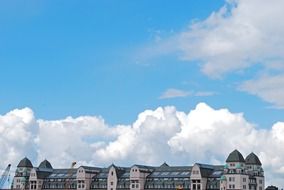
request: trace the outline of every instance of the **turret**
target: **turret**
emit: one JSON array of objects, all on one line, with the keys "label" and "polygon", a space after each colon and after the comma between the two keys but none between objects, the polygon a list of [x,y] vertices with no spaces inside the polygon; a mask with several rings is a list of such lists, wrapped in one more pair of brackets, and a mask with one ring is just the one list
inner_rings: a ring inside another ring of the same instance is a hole
[{"label": "turret", "polygon": [[251,153],[247,156],[245,160],[246,168],[249,173],[253,175],[256,175],[263,176],[262,164],[257,156],[257,154],[256,156],[253,152]]},{"label": "turret", "polygon": [[264,190],[265,184],[264,174],[262,166],[262,164],[259,159],[257,155],[252,152],[246,157],[245,161],[247,173],[250,177],[250,179],[253,183],[250,184],[250,187],[251,189]]},{"label": "turret", "polygon": [[17,166],[17,167],[13,183],[13,189],[29,189],[28,184],[30,173],[33,167],[33,166],[30,160],[26,157],[22,159]]},{"label": "turret", "polygon": [[235,151],[231,152],[226,160],[226,164],[224,168],[224,176],[222,176],[221,184],[220,186],[222,190],[231,189],[242,189],[244,190],[249,189],[249,179],[247,175],[246,176],[245,165],[245,160],[241,153],[237,150],[233,150]]},{"label": "turret", "polygon": [[227,172],[234,173],[244,173],[245,165],[245,160],[241,153],[237,150],[233,150],[235,151],[231,152],[226,160],[226,166],[225,166],[227,170]]}]

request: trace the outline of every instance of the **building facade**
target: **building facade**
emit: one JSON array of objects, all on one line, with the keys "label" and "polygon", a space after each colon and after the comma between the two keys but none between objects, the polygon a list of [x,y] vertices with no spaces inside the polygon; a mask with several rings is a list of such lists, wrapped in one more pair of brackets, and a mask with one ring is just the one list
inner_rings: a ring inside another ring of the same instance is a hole
[{"label": "building facade", "polygon": [[32,163],[26,157],[19,162],[15,176],[13,180],[12,189],[25,190],[60,190],[64,189],[85,190],[157,190],[161,189],[170,190],[265,190],[265,180],[261,162],[257,156],[253,153],[249,154],[245,159],[238,150],[235,150],[228,155],[225,165],[211,165],[196,163],[192,166],[169,166],[166,162],[157,167],[140,165],[134,165],[130,167],[119,167],[113,164],[107,168],[92,167],[86,166],[81,166],[73,169],[54,169],[50,163],[46,159],[37,167],[33,167]]}]

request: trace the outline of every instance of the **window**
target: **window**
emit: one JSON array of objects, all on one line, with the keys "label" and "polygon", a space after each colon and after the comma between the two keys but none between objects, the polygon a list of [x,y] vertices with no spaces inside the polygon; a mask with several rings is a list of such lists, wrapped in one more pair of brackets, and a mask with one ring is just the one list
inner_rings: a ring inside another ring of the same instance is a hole
[{"label": "window", "polygon": [[197,184],[197,190],[198,190],[202,189],[200,188],[200,184]]},{"label": "window", "polygon": [[262,187],[260,185],[259,190],[262,190]]},{"label": "window", "polygon": [[112,185],[113,185],[113,182],[109,183]]},{"label": "window", "polygon": [[197,170],[193,170],[193,174],[197,174],[198,176],[199,172],[198,170]]},{"label": "window", "polygon": [[112,177],[113,175],[113,170],[111,173]]},{"label": "window", "polygon": [[262,180],[260,178],[259,183],[262,184]]},{"label": "window", "polygon": [[200,190],[201,188],[201,181],[199,180],[192,180],[192,190]]},{"label": "window", "polygon": [[246,185],[243,185],[243,189],[246,189]]},{"label": "window", "polygon": [[243,178],[243,182],[246,182],[246,178]]}]

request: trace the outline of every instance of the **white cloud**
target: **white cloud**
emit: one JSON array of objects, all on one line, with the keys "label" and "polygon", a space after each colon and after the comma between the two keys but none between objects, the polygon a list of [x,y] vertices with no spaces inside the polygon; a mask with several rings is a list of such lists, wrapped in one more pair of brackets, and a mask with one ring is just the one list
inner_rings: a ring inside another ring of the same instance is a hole
[{"label": "white cloud", "polygon": [[205,20],[196,22],[190,25],[189,29],[177,35],[177,42],[179,49],[182,53],[182,58],[186,60],[198,60],[203,62],[202,71],[209,76],[217,77],[225,73],[250,67],[254,64],[263,64],[268,67],[270,62],[274,62],[278,60],[284,60],[283,51],[284,53],[284,24],[281,20],[284,15],[282,8],[284,5],[284,1],[280,0],[274,0],[270,1],[262,0],[240,0],[236,1],[229,1],[218,11],[213,13]]},{"label": "white cloud", "polygon": [[55,165],[60,166],[64,165],[66,166],[74,161],[78,161],[84,164],[92,164],[94,160],[92,156],[94,151],[102,146],[105,146],[106,143],[117,137],[117,135],[124,131],[125,127],[119,126],[111,128],[107,125],[101,117],[89,116],[83,116],[76,118],[68,117],[62,120],[49,121],[45,120],[38,120],[39,130],[38,136],[36,141],[39,147],[38,154],[39,162],[45,158],[50,158],[50,161]]},{"label": "white cloud", "polygon": [[[284,23],[282,20],[284,13],[283,9],[284,5],[284,0],[227,0],[222,8],[214,12],[207,19],[194,21],[183,31],[154,43],[141,50],[141,57],[152,57],[177,53],[180,59],[187,61],[193,62],[197,61],[200,66],[203,73],[212,78],[220,78],[229,73],[245,71],[250,69],[250,75],[245,78],[256,78],[254,68],[258,71],[267,75],[272,75],[271,73],[277,72],[278,76],[271,76],[250,80],[241,85],[243,90],[251,94],[253,94],[272,104],[276,107],[283,108],[283,98],[280,97],[284,94],[284,81],[279,78],[284,78]],[[266,78],[273,82],[272,86],[267,86],[265,81],[261,83]],[[253,82],[257,82],[257,87],[253,87]]]},{"label": "white cloud", "polygon": [[199,91],[195,92],[191,91],[193,92],[178,89],[172,88],[167,89],[164,93],[163,91],[162,95],[158,98],[161,99],[166,99],[182,97],[192,96],[201,97],[211,96],[216,95],[216,93],[211,91]]},{"label": "white cloud", "polygon": [[241,113],[232,113],[227,109],[214,109],[204,103],[200,103],[188,113],[178,111],[173,107],[160,107],[155,110],[146,110],[138,115],[137,121],[130,125],[122,125],[110,126],[106,124],[103,118],[94,116],[68,117],[64,119],[51,121],[42,119],[36,120],[31,110],[27,108],[20,110],[14,110],[0,117],[1,143],[0,149],[1,155],[4,155],[0,167],[4,168],[8,161],[15,166],[24,155],[32,156],[33,163],[36,165],[45,158],[51,161],[54,167],[68,167],[73,160],[83,164],[102,166],[109,166],[112,162],[123,165],[130,165],[134,163],[154,165],[158,165],[165,161],[175,165],[191,164],[195,162],[212,163],[224,163],[228,153],[237,148],[246,156],[252,151],[258,154],[263,164],[268,182],[267,184],[284,185],[281,180],[284,175],[283,163],[284,159],[284,122],[279,122],[273,125],[271,129],[260,129],[247,121]]},{"label": "white cloud", "polygon": [[20,159],[26,156],[30,157],[32,159],[36,159],[36,147],[34,141],[35,136],[37,133],[35,118],[32,110],[28,108],[22,109],[16,109],[7,113],[4,115],[0,115],[0,153],[1,157],[0,166],[0,175],[8,164],[12,164],[13,168],[12,169],[12,174],[15,167],[18,163]]},{"label": "white cloud", "polygon": [[32,139],[34,134],[32,133],[33,125],[35,124],[34,117],[32,110],[28,108],[25,108],[21,110],[16,109],[4,115],[0,115],[0,145],[1,163],[4,163],[6,166],[10,162],[16,161],[14,157],[17,157],[26,155],[33,156],[34,151],[33,146],[29,146],[34,144]]},{"label": "white cloud", "polygon": [[217,94],[216,92],[208,91],[199,91],[201,92],[197,92],[193,95],[199,97],[213,96]]},{"label": "white cloud", "polygon": [[284,94],[284,75],[277,75],[273,76],[265,75],[267,76],[262,76],[256,79],[253,79],[245,82],[240,85],[240,90],[242,90],[254,95],[258,96],[265,101],[272,103],[274,105],[279,108],[284,108],[284,98],[283,100]]},{"label": "white cloud", "polygon": [[159,98],[162,99],[166,99],[180,97],[185,97],[191,95],[191,92],[186,91],[178,89],[171,88],[169,89],[168,89],[164,92],[163,93]]}]

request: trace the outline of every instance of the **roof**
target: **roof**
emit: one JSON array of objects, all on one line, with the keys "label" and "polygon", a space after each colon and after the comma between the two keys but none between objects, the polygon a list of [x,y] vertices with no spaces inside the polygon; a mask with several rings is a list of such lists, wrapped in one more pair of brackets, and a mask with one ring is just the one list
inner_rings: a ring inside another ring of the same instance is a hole
[{"label": "roof", "polygon": [[76,168],[71,168],[73,169],[53,169],[52,173],[46,178],[76,178],[77,170]]},{"label": "roof", "polygon": [[83,166],[79,166],[82,167],[85,171],[85,173],[89,173],[93,174],[97,173],[102,169],[98,167]]},{"label": "roof", "polygon": [[150,177],[148,178],[189,178],[190,176],[191,171],[192,167],[190,166],[167,166],[163,164],[163,165],[160,166],[155,168],[155,170],[146,178]]},{"label": "roof", "polygon": [[242,155],[238,150],[233,150],[235,151],[231,152],[226,160],[226,162],[245,162],[245,161]]},{"label": "roof", "polygon": [[47,160],[45,160],[41,162],[39,166],[39,168],[44,169],[53,169],[53,168],[49,161]]},{"label": "roof", "polygon": [[120,167],[113,164],[108,168],[114,167],[116,172],[117,177],[119,178],[124,177],[122,178],[126,178],[130,176],[130,168],[128,167]]},{"label": "roof", "polygon": [[199,166],[201,174],[202,177],[206,177],[219,178],[222,174],[224,169],[224,165],[212,165],[196,163]]},{"label": "roof", "polygon": [[36,170],[36,174],[38,179],[43,179],[49,176],[52,172],[51,170],[49,171],[43,171],[38,168]]},{"label": "roof", "polygon": [[100,172],[96,175],[92,178],[94,179],[107,179],[109,171],[109,168],[101,168]]},{"label": "roof", "polygon": [[153,171],[155,167],[150,166],[142,165],[135,164],[134,166],[138,167],[139,171],[144,172],[152,172]]},{"label": "roof", "polygon": [[30,160],[26,157],[22,159],[17,166],[18,167],[27,167],[32,168],[33,166]]},{"label": "roof", "polygon": [[246,164],[261,165],[262,165],[262,164],[257,156],[257,154],[256,156],[253,152],[251,153],[247,156],[245,160]]},{"label": "roof", "polygon": [[165,162],[159,167],[169,167],[169,165]]},{"label": "roof", "polygon": [[83,166],[79,166],[85,169],[86,170],[100,170],[102,168],[97,167]]},{"label": "roof", "polygon": [[278,190],[278,187],[271,185],[272,186],[268,186],[265,190]]}]

